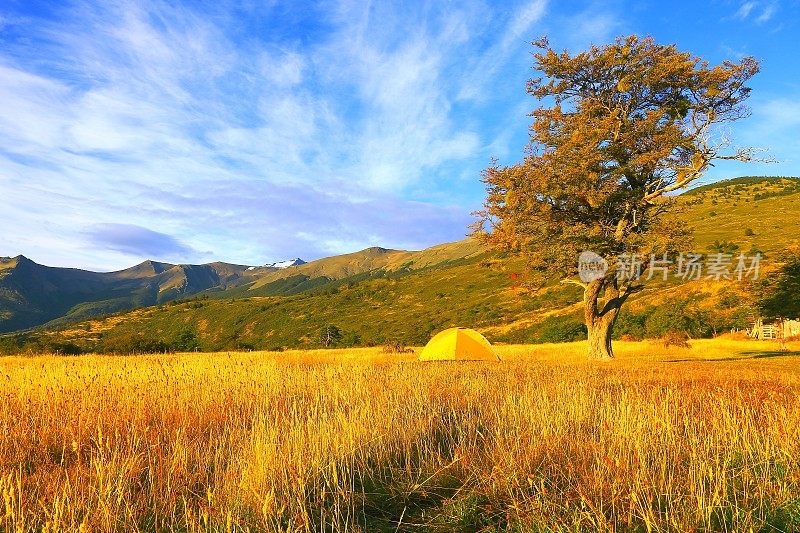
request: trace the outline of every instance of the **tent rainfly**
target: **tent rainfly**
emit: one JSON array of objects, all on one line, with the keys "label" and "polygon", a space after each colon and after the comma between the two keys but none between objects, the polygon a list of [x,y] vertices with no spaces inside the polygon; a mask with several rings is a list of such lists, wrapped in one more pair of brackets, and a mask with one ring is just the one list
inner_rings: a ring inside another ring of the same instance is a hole
[{"label": "tent rainfly", "polygon": [[462,361],[500,361],[499,357],[492,346],[481,334],[474,330],[466,328],[451,328],[440,332],[431,339],[419,355],[419,361],[457,360]]}]

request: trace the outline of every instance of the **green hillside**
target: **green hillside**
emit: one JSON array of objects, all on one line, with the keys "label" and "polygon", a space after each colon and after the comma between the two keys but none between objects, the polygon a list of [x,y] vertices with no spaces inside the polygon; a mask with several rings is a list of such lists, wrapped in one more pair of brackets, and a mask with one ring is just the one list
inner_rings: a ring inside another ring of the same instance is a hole
[{"label": "green hillside", "polygon": [[715,242],[734,242],[743,253],[755,247],[768,253],[783,249],[790,241],[800,239],[798,228],[800,224],[800,178],[783,178],[743,177],[696,188],[684,194],[685,200],[695,203],[689,209],[688,217],[695,230],[696,249],[705,251]]},{"label": "green hillside", "polygon": [[469,239],[457,242],[441,244],[421,251],[413,251],[393,250],[377,247],[368,248],[359,252],[325,258],[288,269],[266,273],[245,289],[249,291],[255,291],[267,286],[281,286],[275,283],[288,278],[305,279],[317,279],[322,278],[332,281],[351,277],[370,272],[408,272],[438,265],[442,265],[450,261],[480,256],[485,250],[476,242]]},{"label": "green hillside", "polygon": [[[554,283],[540,290],[525,289],[518,274],[524,267],[516,260],[485,251],[474,241],[466,240],[416,252],[371,248],[358,253],[328,258],[282,271],[231,271],[227,281],[196,292],[189,300],[165,301],[142,309],[66,324],[81,308],[73,306],[68,315],[42,328],[1,338],[0,343],[5,351],[53,348],[74,351],[98,350],[109,351],[264,349],[318,346],[321,328],[335,326],[341,333],[340,345],[371,345],[393,341],[417,345],[425,343],[432,333],[455,324],[481,329],[493,342],[530,342],[571,340],[582,337],[580,294],[576,287]],[[800,235],[800,180],[792,178],[743,178],[697,188],[678,198],[686,209],[680,216],[696,229],[694,251],[706,253],[764,251],[768,258]],[[616,335],[654,336],[671,327],[681,327],[696,337],[747,325],[753,315],[742,297],[741,282],[683,282],[652,282],[632,301],[619,320]],[[136,266],[140,270],[171,270],[170,264]],[[127,276],[140,280],[142,272],[128,272]]]}]

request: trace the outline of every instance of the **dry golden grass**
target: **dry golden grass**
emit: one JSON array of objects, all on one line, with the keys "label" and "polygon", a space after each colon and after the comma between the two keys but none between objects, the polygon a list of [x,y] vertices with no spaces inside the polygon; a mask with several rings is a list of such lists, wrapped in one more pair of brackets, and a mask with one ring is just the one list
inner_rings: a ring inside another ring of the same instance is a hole
[{"label": "dry golden grass", "polygon": [[692,348],[667,351],[655,343],[617,343],[618,360],[605,364],[584,362],[583,344],[499,347],[503,363],[417,363],[412,355],[380,354],[380,348],[336,351],[122,357],[107,356],[6,358],[0,360],[0,524],[3,531],[246,530],[297,531],[553,531],[602,530],[687,531],[691,530],[788,531],[800,529],[800,356],[771,353],[772,344],[730,340],[694,341]]}]

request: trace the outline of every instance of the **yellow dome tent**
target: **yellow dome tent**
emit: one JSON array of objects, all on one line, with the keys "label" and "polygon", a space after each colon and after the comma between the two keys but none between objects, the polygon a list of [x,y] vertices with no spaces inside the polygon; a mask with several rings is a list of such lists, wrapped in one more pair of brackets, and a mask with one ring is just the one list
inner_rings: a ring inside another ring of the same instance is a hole
[{"label": "yellow dome tent", "polygon": [[474,330],[466,328],[451,328],[440,332],[433,337],[424,348],[420,354],[419,361],[453,360],[458,360],[500,361],[499,357],[492,346],[481,334]]}]

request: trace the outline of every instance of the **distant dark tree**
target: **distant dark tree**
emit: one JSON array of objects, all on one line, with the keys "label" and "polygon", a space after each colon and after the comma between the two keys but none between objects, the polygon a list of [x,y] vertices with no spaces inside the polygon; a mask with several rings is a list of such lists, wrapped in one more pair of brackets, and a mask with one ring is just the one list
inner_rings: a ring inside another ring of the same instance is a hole
[{"label": "distant dark tree", "polygon": [[78,355],[82,353],[82,348],[74,343],[68,342],[55,342],[49,345],[49,351],[57,355]]},{"label": "distant dark tree", "polygon": [[362,341],[361,336],[356,332],[348,332],[343,334],[342,341],[342,345],[349,347],[353,347],[361,345]]},{"label": "distant dark tree", "polygon": [[739,245],[732,242],[715,240],[712,244],[708,246],[708,250],[712,252],[731,255],[736,253],[739,249]]},{"label": "distant dark tree", "polygon": [[343,336],[341,330],[337,326],[329,324],[323,327],[320,332],[320,344],[326,348],[334,346],[341,342]]},{"label": "distant dark tree", "polygon": [[97,347],[98,351],[121,354],[152,353],[161,353],[166,351],[170,348],[164,341],[157,339],[148,337],[141,333],[126,332],[108,337],[104,337],[99,343]]},{"label": "distant dark tree", "polygon": [[173,344],[175,350],[188,352],[189,351],[195,351],[199,349],[200,345],[196,332],[190,329],[186,329],[180,332]]},{"label": "distant dark tree", "polygon": [[18,353],[22,351],[22,347],[25,342],[25,335],[2,335],[0,338],[0,353],[5,355]]},{"label": "distant dark tree", "polygon": [[714,329],[708,324],[707,313],[700,308],[695,297],[690,296],[687,300],[677,299],[670,299],[651,309],[645,321],[645,328],[646,336],[652,338],[660,338],[670,332],[682,332],[693,338],[699,338],[711,336]]},{"label": "distant dark tree", "polygon": [[585,324],[578,318],[568,316],[564,317],[555,316],[546,318],[538,327],[538,342],[545,343],[554,343],[571,342],[586,339],[587,335]]}]

